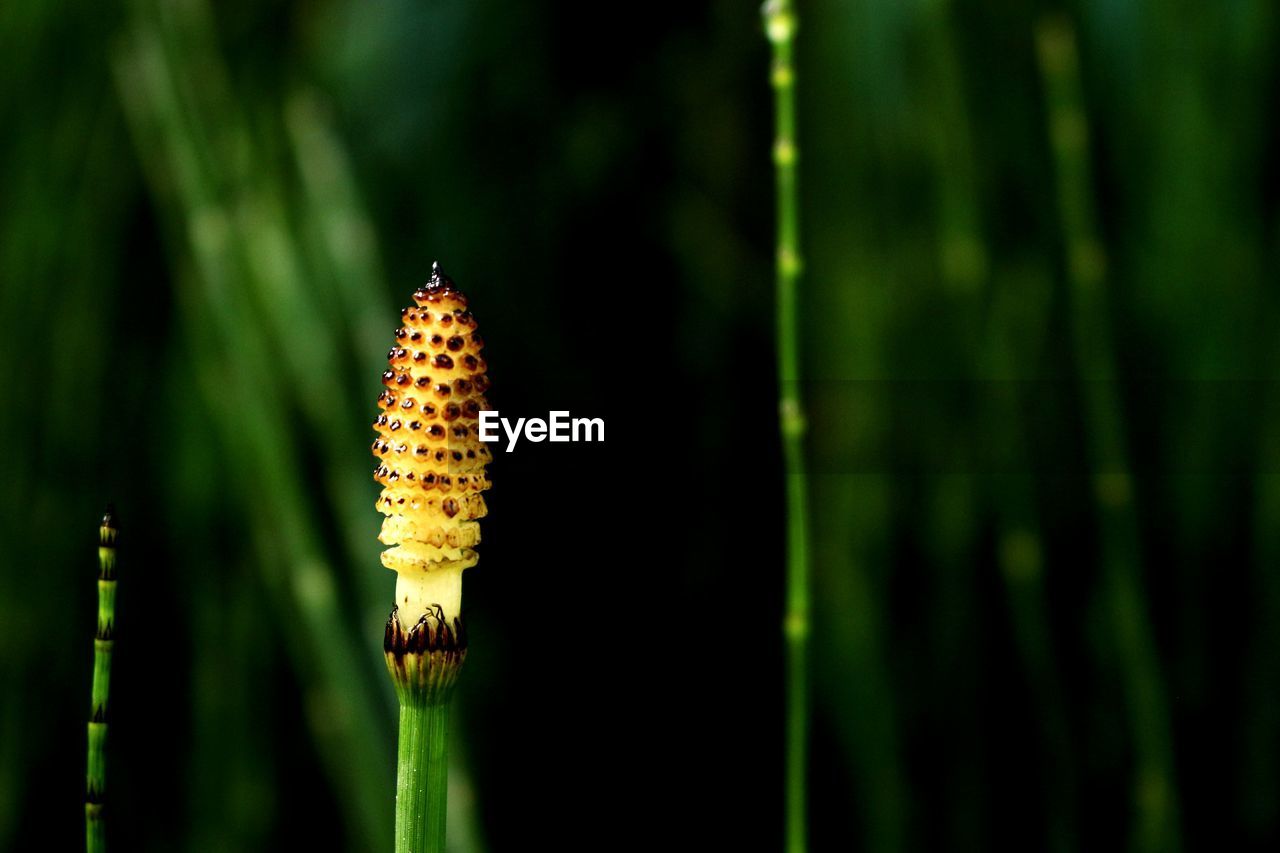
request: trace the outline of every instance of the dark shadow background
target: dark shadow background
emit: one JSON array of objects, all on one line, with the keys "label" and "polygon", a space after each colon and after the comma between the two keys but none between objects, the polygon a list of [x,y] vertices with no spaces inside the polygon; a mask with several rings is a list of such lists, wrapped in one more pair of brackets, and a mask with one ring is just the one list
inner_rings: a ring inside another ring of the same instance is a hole
[{"label": "dark shadow background", "polygon": [[[113,500],[122,526],[108,780],[111,841],[121,850],[388,849],[391,837],[395,706],[379,648],[394,576],[379,565],[370,423],[397,312],[437,259],[469,296],[487,345],[495,408],[514,418],[561,409],[607,421],[604,444],[527,444],[496,456],[480,565],[466,576],[471,649],[458,700],[450,832],[455,849],[777,849],[782,837],[782,485],[774,367],[772,114],[768,49],[754,2],[625,7],[481,2],[7,2],[0,13],[0,334],[0,850],[79,847],[99,514]],[[802,301],[814,541],[811,832],[813,850],[1265,849],[1280,837],[1280,392],[1276,384],[1276,13],[1269,3],[801,2],[798,65],[805,280]],[[1054,62],[1074,39],[1079,67]]]}]

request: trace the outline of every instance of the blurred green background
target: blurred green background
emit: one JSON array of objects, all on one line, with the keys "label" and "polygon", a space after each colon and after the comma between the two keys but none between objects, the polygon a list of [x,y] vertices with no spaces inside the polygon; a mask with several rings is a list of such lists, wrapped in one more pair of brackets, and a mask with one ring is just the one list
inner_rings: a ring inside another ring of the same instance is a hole
[{"label": "blurred green background", "polygon": [[[394,577],[379,565],[369,424],[398,310],[438,259],[473,300],[502,414],[532,417],[556,408],[607,419],[605,445],[524,445],[497,458],[481,562],[466,581],[472,649],[458,700],[449,833],[457,849],[776,849],[782,837],[782,486],[772,349],[772,139],[767,50],[755,2],[612,7],[457,0],[293,3],[5,0],[0,10],[0,555],[0,849],[72,849],[80,844],[99,514],[113,500],[122,526],[108,793],[111,838],[120,850],[389,849],[393,802],[394,701],[379,650]],[[1205,3],[822,0],[798,4],[805,349],[815,543],[811,827],[814,850],[1271,849],[1280,837],[1280,389],[1277,385],[1277,7],[1263,0]]]}]

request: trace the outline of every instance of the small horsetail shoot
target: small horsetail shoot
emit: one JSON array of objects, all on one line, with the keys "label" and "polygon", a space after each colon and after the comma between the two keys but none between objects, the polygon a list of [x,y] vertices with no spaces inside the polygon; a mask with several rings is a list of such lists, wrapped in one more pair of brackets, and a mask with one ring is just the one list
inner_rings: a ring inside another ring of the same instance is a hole
[{"label": "small horsetail shoot", "polygon": [[105,752],[108,718],[108,700],[114,628],[116,584],[116,542],[118,530],[112,509],[108,507],[99,529],[99,544],[98,609],[91,700],[91,716],[88,725],[88,751],[85,800],[86,846],[88,853],[100,853],[106,849],[104,810],[105,774]]}]

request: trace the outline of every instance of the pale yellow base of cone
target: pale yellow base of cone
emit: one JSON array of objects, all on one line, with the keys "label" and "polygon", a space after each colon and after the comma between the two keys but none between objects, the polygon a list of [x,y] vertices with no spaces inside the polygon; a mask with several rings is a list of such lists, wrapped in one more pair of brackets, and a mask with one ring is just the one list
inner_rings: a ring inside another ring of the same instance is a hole
[{"label": "pale yellow base of cone", "polygon": [[409,570],[398,574],[395,603],[398,609],[398,619],[407,631],[425,614],[431,614],[433,619],[440,615],[437,609],[442,610],[446,625],[451,623],[460,613],[463,568],[455,565],[428,570]]}]

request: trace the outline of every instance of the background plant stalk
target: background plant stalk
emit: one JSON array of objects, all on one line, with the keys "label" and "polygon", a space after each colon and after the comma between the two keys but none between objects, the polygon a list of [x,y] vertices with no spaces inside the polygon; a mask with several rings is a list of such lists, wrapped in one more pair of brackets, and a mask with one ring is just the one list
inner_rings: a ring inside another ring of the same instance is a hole
[{"label": "background plant stalk", "polygon": [[773,155],[776,178],[777,252],[776,256],[777,346],[780,428],[785,462],[787,539],[786,599],[783,629],[787,650],[786,777],[786,849],[792,853],[806,850],[806,793],[808,702],[807,670],[810,598],[808,487],[803,446],[806,427],[799,387],[799,338],[797,312],[797,286],[800,274],[798,195],[796,171],[795,84],[791,58],[796,22],[789,0],[771,0],[762,7],[766,32],[772,47],[771,83],[775,93],[775,139]]}]

